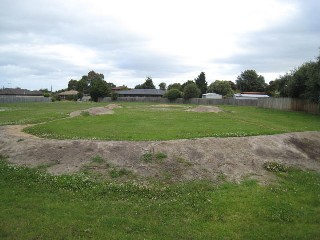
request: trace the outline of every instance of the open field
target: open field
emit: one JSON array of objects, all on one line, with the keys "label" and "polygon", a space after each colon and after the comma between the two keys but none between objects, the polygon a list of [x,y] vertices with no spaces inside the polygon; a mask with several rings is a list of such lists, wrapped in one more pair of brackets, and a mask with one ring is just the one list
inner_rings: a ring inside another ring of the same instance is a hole
[{"label": "open field", "polygon": [[[101,108],[107,104],[75,103],[61,103],[43,104],[0,105],[0,125],[42,123],[28,128],[27,132],[37,131],[44,139],[21,132],[25,125],[0,126],[0,239],[236,239],[318,239],[320,218],[320,135],[319,116],[293,112],[285,112],[245,107],[222,106],[219,111],[213,107],[214,112],[191,112],[198,106],[120,103],[122,108]],[[89,116],[88,112],[74,114],[74,118],[68,118],[70,112],[92,108],[90,112],[99,114],[104,109],[108,115]],[[206,136],[218,136],[223,138],[194,138]],[[276,134],[265,136],[249,136],[247,135]],[[47,139],[50,137],[62,138],[65,140]],[[292,131],[296,133],[277,134]],[[110,138],[117,141],[103,141]],[[136,126],[137,133],[131,129]],[[82,140],[78,138],[101,140]],[[136,141],[142,139],[149,141]]]},{"label": "open field", "polygon": [[[320,116],[297,112],[289,112],[251,107],[220,106],[221,112],[198,112],[186,111],[196,107],[193,105],[156,105],[144,103],[120,103],[121,108],[114,109],[114,114],[94,116],[85,115],[72,118],[63,119],[51,122],[29,127],[25,131],[28,133],[41,137],[59,139],[89,139],[112,140],[131,140],[129,141],[187,139],[209,137],[230,137],[264,135],[290,132],[309,131],[320,131]],[[38,121],[46,121],[46,117],[50,119],[56,119],[63,117],[69,109],[83,109],[90,105],[80,103],[73,105],[63,104],[61,108],[69,107],[63,110],[59,110],[60,114],[54,113],[55,109],[47,109],[45,105],[39,106],[38,113],[44,112]],[[23,122],[35,122],[33,118],[27,119]],[[20,111],[12,111],[12,115]],[[6,112],[8,119],[11,114]],[[6,123],[10,120],[1,120]],[[51,118],[45,115],[53,116]]]}]

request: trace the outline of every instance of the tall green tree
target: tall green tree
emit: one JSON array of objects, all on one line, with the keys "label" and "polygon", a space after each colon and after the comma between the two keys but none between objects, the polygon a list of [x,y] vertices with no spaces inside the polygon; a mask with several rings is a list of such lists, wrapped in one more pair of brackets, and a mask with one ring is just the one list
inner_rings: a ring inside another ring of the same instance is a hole
[{"label": "tall green tree", "polygon": [[99,98],[101,98],[106,97],[111,95],[111,90],[110,86],[108,86],[107,82],[101,79],[97,78],[96,78],[91,81],[90,92],[91,99],[96,102],[97,102]]},{"label": "tall green tree", "polygon": [[183,92],[184,93],[183,95],[184,99],[197,98],[201,95],[201,91],[197,86],[195,83],[191,83],[191,84],[186,85]]},{"label": "tall green tree", "polygon": [[164,90],[165,92],[166,88],[166,83],[165,82],[161,82],[159,85],[160,90]]},{"label": "tall green tree", "polygon": [[216,81],[210,84],[207,92],[212,93],[216,93],[226,97],[231,97],[233,94],[234,93],[229,82],[230,81],[224,81],[216,80]]},{"label": "tall green tree", "polygon": [[246,70],[243,72],[238,76],[236,81],[237,87],[241,92],[261,92],[265,91],[266,84],[263,76],[257,74],[255,70]]},{"label": "tall green tree", "polygon": [[154,86],[152,78],[148,76],[147,78],[146,76],[145,82],[142,84],[137,85],[136,84],[135,89],[155,89],[155,86]]},{"label": "tall green tree", "polygon": [[68,83],[68,90],[77,90],[78,88],[78,81],[76,80],[71,79]]},{"label": "tall green tree", "polygon": [[207,92],[207,89],[208,85],[206,79],[204,71],[203,73],[202,71],[196,79],[195,78],[195,83],[200,90],[201,92],[202,93],[198,96],[202,96],[200,95],[203,94]]},{"label": "tall green tree", "polygon": [[176,89],[180,91],[183,90],[181,88],[181,84],[179,83],[174,83],[169,85],[168,85],[167,89],[168,91],[172,89]]}]

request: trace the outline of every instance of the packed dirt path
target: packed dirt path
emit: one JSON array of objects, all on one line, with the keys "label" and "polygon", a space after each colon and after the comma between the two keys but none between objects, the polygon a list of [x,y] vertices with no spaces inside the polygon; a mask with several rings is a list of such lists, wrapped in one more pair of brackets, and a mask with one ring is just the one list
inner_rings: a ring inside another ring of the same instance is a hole
[{"label": "packed dirt path", "polygon": [[[48,172],[52,174],[66,174],[78,172],[89,166],[92,171],[107,176],[111,169],[126,169],[138,179],[166,179],[172,181],[181,181],[199,179],[215,180],[223,178],[237,182],[244,178],[255,178],[261,183],[268,182],[274,175],[264,170],[263,163],[269,161],[276,162],[305,169],[320,171],[320,132],[309,132],[291,133],[265,136],[218,138],[207,138],[187,140],[157,141],[105,141],[83,140],[61,140],[43,139],[21,132],[25,126],[12,125],[14,126],[0,126],[0,155],[7,156],[10,163],[34,167],[45,166]],[[162,160],[143,161],[143,156],[146,152],[155,155],[159,153],[165,154],[166,158]],[[103,164],[92,164],[96,155],[103,159]]]}]

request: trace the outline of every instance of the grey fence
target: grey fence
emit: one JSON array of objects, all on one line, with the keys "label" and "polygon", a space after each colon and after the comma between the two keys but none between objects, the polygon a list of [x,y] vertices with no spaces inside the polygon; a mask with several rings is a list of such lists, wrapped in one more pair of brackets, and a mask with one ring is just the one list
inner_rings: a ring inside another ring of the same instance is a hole
[{"label": "grey fence", "polygon": [[258,105],[256,106],[263,108],[269,108],[283,110],[301,111],[309,113],[314,113],[319,114],[320,112],[320,105],[318,104],[312,103],[306,100],[297,99],[289,98],[267,98],[265,99],[259,99],[258,101]]},{"label": "grey fence", "polygon": [[[183,104],[189,104],[210,105],[229,105],[250,106],[257,106],[257,102],[259,102],[255,99],[210,99],[194,98],[186,100],[182,98],[178,98],[178,99],[172,101],[167,99],[168,98],[152,97],[120,97],[116,100],[118,101],[131,102],[146,102],[161,103],[166,104],[170,103]],[[106,102],[110,102],[112,98],[104,98],[100,101]]]},{"label": "grey fence", "polygon": [[0,103],[18,103],[35,102],[51,102],[51,97],[35,96],[15,96],[5,95],[1,95],[0,98]]}]

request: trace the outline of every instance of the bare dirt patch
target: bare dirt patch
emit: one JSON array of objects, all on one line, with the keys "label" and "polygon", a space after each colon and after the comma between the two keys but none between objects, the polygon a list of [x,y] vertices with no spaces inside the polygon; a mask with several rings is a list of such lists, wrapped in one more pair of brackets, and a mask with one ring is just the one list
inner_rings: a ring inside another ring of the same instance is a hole
[{"label": "bare dirt patch", "polygon": [[117,104],[109,104],[109,105],[102,107],[97,107],[91,108],[84,110],[75,111],[70,113],[70,117],[75,117],[80,115],[84,112],[88,112],[89,114],[94,116],[97,115],[113,114],[115,112],[111,111],[116,108],[121,108],[123,107]]},{"label": "bare dirt patch", "polygon": [[[267,136],[220,138],[208,138],[188,140],[156,141],[141,141],[137,142],[125,141],[60,140],[41,139],[21,132],[22,126],[0,126],[0,154],[7,156],[9,161],[15,164],[24,165],[32,167],[45,166],[50,174],[64,174],[73,173],[88,169],[94,174],[99,174],[103,177],[110,177],[110,170],[124,169],[138,180],[144,181],[151,178],[167,181],[180,181],[202,179],[215,181],[221,177],[233,181],[238,182],[245,178],[251,178],[258,179],[261,184],[269,181],[275,176],[263,169],[263,163],[272,161],[305,169],[320,171],[320,132],[311,132],[291,133]],[[156,154],[163,153],[166,157],[160,161],[154,160],[147,162],[140,158],[146,153]],[[102,163],[94,163],[94,158],[98,156],[102,159]]]},{"label": "bare dirt patch", "polygon": [[213,106],[205,106],[199,105],[201,106],[197,106],[197,107],[186,110],[186,111],[197,112],[210,112],[217,113],[222,111],[219,107]]}]

